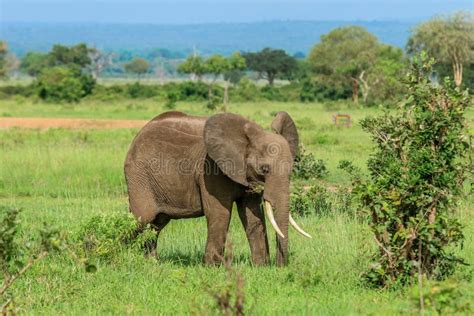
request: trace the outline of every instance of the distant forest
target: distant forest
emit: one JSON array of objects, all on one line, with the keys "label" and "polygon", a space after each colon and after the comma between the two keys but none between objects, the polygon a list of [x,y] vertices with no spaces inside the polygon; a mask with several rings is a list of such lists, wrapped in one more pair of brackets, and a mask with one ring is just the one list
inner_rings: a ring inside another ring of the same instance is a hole
[{"label": "distant forest", "polygon": [[339,26],[354,25],[360,25],[366,27],[368,31],[377,36],[381,42],[403,48],[406,43],[411,29],[417,22],[375,21],[371,22],[365,21],[342,22],[334,21],[276,21],[272,22],[246,23],[231,23],[184,25],[133,24],[107,24],[87,23],[83,24],[14,23],[2,23],[0,27],[0,38],[7,42],[10,50],[19,57],[23,56],[29,51],[49,51],[54,44],[70,45],[84,42],[103,51],[115,52],[122,61],[128,60],[135,56],[139,56],[151,61],[159,57],[166,59],[182,59],[195,49],[202,55],[219,54],[228,55],[236,51],[255,51],[266,47],[281,48],[293,55],[300,57],[305,56],[314,44],[319,41],[320,36]]}]

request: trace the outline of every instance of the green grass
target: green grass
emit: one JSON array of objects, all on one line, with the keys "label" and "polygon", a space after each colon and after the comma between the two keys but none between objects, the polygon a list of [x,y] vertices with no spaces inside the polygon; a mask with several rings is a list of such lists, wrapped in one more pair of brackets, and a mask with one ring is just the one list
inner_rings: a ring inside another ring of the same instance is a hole
[{"label": "green grass", "polygon": [[[226,270],[222,267],[212,268],[201,265],[206,235],[205,218],[171,221],[159,237],[158,262],[131,250],[124,250],[110,262],[98,262],[98,272],[89,274],[66,254],[53,254],[35,266],[11,288],[21,311],[28,314],[178,314],[216,314],[213,293],[227,285]],[[93,215],[127,213],[128,207],[123,176],[123,161],[128,147],[137,130],[73,130],[53,129],[45,131],[10,129],[0,131],[0,204],[22,208],[22,239],[36,233],[44,221],[73,235]],[[250,266],[249,249],[238,217],[234,212],[230,230],[230,239],[233,244],[235,270],[243,276],[245,284],[245,309],[248,315],[336,315],[359,314],[388,315],[414,313],[410,287],[394,291],[370,289],[363,285],[359,276],[369,264],[371,252],[375,246],[368,226],[351,214],[334,213],[327,216],[310,216],[297,220],[314,237],[309,241],[290,231],[290,265],[284,268],[269,267],[255,268]],[[329,110],[321,104],[276,103],[232,104],[230,110],[251,118],[268,128],[274,111],[287,110],[295,120],[306,148],[327,163],[330,174],[324,181],[329,185],[345,183],[348,178],[336,168],[340,159],[349,159],[362,169],[371,149],[370,139],[356,123],[363,117],[382,113],[375,109],[351,109]],[[71,106],[8,100],[0,102],[0,114],[13,116],[148,119],[164,110],[162,104],[151,101],[122,101],[111,104],[90,101]],[[471,198],[462,204],[459,215],[465,228],[466,241],[462,250],[458,250],[470,263],[474,263],[474,219]],[[474,301],[474,281],[468,278],[470,266],[457,272],[464,299]],[[351,113],[355,123],[352,128],[339,128],[332,125],[332,115],[338,112]],[[201,103],[179,104],[177,109],[188,113],[208,115]],[[271,233],[271,250],[274,257],[274,237]],[[472,111],[468,116],[472,122]]]}]

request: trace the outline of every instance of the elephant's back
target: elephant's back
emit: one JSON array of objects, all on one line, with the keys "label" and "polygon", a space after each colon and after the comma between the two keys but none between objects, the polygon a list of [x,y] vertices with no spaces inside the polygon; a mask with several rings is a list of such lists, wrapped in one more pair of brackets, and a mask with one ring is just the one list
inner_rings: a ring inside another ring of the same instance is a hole
[{"label": "elephant's back", "polygon": [[126,164],[140,160],[142,162],[157,158],[176,159],[190,158],[189,156],[194,154],[194,152],[204,148],[203,137],[203,131],[206,117],[191,116],[181,112],[175,111],[171,111],[160,114],[148,122],[138,133],[131,145],[127,155]]},{"label": "elephant's back", "polygon": [[[157,136],[168,135],[173,134],[177,136],[189,136],[203,138],[203,133],[204,125],[207,119],[206,117],[193,116],[177,111],[168,111],[170,112],[165,112],[157,116],[148,122],[138,134],[145,134],[152,137]],[[172,138],[171,141],[175,141]]]}]

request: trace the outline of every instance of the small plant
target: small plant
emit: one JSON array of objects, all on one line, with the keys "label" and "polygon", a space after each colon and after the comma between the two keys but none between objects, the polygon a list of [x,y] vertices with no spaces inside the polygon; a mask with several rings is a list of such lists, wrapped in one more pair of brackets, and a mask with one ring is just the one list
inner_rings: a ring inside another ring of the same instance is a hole
[{"label": "small plant", "polygon": [[129,213],[127,214],[117,214],[105,216],[99,215],[91,217],[80,229],[74,239],[79,248],[79,256],[83,258],[110,260],[120,252],[125,246],[136,249],[144,249],[146,243],[157,237],[156,232],[149,227],[141,228],[139,222]]},{"label": "small plant", "polygon": [[212,111],[217,109],[217,108],[221,103],[221,99],[219,96],[215,95],[211,95],[209,98],[207,103],[206,104],[207,109]]},{"label": "small plant", "polygon": [[[469,314],[472,310],[469,302],[463,290],[461,290],[461,283],[454,279],[449,279],[444,281],[432,282],[433,281],[423,280],[424,285],[421,290],[417,287],[413,287],[411,301],[413,309],[420,313],[427,312],[436,315],[452,315]],[[423,306],[420,306],[420,299],[423,300]]]},{"label": "small plant", "polygon": [[56,230],[46,226],[40,231],[40,237],[38,243],[28,242],[23,246],[18,243],[18,235],[20,222],[18,218],[20,210],[14,208],[0,207],[0,270],[2,274],[2,282],[0,285],[0,308],[2,315],[15,314],[14,299],[13,295],[8,291],[13,284],[33,266],[38,262],[44,258],[51,252],[61,248],[64,237]]},{"label": "small plant", "polygon": [[177,102],[179,98],[179,94],[175,91],[173,90],[166,92],[166,97],[165,108],[170,109],[175,109],[176,107],[176,102]]},{"label": "small plant", "polygon": [[346,162],[342,167],[349,171],[353,177],[354,192],[361,203],[362,209],[368,216],[375,242],[379,248],[371,268],[365,276],[370,283],[379,286],[410,283],[417,275],[421,286],[421,277],[425,276],[431,279],[444,279],[453,273],[457,265],[464,261],[453,253],[453,246],[460,245],[464,238],[459,220],[455,217],[457,202],[463,193],[463,185],[468,164],[469,145],[464,135],[465,129],[464,110],[471,103],[468,93],[455,88],[450,81],[446,80],[444,85],[435,85],[429,80],[433,63],[423,53],[419,58],[415,58],[411,72],[407,77],[407,83],[409,94],[406,102],[396,114],[387,114],[378,118],[367,118],[362,123],[363,129],[371,134],[377,146],[368,163],[369,179],[362,178],[355,168]]},{"label": "small plant", "polygon": [[222,315],[231,316],[229,315],[244,316],[244,311],[245,296],[244,293],[244,280],[241,274],[232,267],[233,254],[232,249],[232,243],[227,241],[226,249],[226,253],[223,261],[226,272],[226,276],[225,285],[223,289],[219,291],[215,291],[210,293],[215,300],[217,309]]},{"label": "small plant", "polygon": [[258,87],[253,81],[246,77],[245,77],[240,80],[240,81],[231,91],[232,97],[235,99],[245,101],[255,101],[259,98],[260,92]]},{"label": "small plant", "polygon": [[306,151],[303,146],[300,146],[299,152],[296,156],[293,168],[293,176],[298,179],[308,180],[313,179],[318,179],[323,178],[328,175],[328,171],[325,164],[323,160],[319,159],[316,159],[312,153]]}]

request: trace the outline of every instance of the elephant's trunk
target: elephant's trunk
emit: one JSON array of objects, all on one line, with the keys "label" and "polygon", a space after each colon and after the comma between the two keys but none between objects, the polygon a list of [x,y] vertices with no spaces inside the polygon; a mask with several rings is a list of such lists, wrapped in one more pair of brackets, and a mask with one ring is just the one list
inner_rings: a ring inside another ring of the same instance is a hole
[{"label": "elephant's trunk", "polygon": [[[287,264],[288,260],[288,237],[289,215],[289,179],[270,181],[274,179],[268,179],[265,184],[264,193],[264,197],[267,217],[277,233],[276,240],[277,238],[277,243],[276,262],[278,266],[283,266]],[[273,215],[273,209],[276,209]]]},{"label": "elephant's trunk", "polygon": [[277,211],[276,217],[276,221],[285,236],[286,237],[277,236],[277,243],[276,262],[277,266],[285,266],[288,262],[288,237],[289,215],[289,192],[286,198],[282,198],[276,205]]},{"label": "elephant's trunk", "polygon": [[287,264],[288,260],[288,227],[290,223],[296,231],[306,237],[310,238],[312,237],[298,226],[292,217],[289,211],[289,199],[290,195],[289,190],[289,183],[288,179],[283,181],[266,181],[265,185],[264,196],[265,212],[269,221],[277,234],[277,258],[276,256],[278,266],[283,266]]}]

